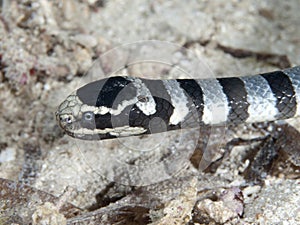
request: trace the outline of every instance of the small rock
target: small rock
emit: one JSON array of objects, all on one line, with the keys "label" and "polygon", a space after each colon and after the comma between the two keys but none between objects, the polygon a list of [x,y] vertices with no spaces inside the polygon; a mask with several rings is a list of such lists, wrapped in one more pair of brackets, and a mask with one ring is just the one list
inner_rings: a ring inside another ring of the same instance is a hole
[{"label": "small rock", "polygon": [[72,40],[83,46],[87,48],[91,48],[96,46],[97,44],[97,39],[90,35],[84,34],[79,34],[72,37]]},{"label": "small rock", "polygon": [[46,225],[65,225],[66,223],[66,219],[62,213],[61,215],[58,211],[57,207],[53,204],[49,202],[46,202],[46,203],[42,205],[37,207],[37,210],[33,213],[32,217],[33,223],[35,225],[41,224]]}]

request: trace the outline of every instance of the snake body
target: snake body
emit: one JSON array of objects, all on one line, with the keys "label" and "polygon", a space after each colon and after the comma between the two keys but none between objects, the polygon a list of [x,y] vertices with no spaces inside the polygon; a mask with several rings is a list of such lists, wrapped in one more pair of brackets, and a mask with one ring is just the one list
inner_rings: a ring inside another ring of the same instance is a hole
[{"label": "snake body", "polygon": [[133,77],[111,77],[86,84],[67,97],[60,105],[56,113],[58,123],[66,133],[72,137],[89,140],[95,140],[163,132],[177,129],[195,127],[203,125],[216,125],[250,123],[280,120],[300,116],[300,66],[283,70],[250,76],[198,80],[194,79],[152,80]]}]

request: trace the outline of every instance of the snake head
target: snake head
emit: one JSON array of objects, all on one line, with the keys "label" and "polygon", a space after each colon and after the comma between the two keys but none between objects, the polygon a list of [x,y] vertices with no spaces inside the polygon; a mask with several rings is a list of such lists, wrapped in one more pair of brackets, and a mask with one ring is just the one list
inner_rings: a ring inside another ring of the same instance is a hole
[{"label": "snake head", "polygon": [[[136,105],[140,107],[145,106],[155,107],[154,100],[144,95],[139,95],[136,88],[131,81],[121,77],[112,77],[114,78],[99,80],[88,84],[80,88],[66,98],[66,100],[61,103],[56,113],[56,118],[60,127],[69,135],[75,138],[87,140],[98,140],[137,135],[145,133],[147,129],[141,124],[133,125],[131,121],[133,115],[134,120],[140,118],[140,121],[145,121],[142,117],[142,113]],[[145,116],[147,120],[149,118]]]},{"label": "snake head", "polygon": [[79,127],[79,114],[78,107],[83,104],[82,103],[78,98],[75,93],[73,93],[67,97],[59,106],[58,109],[55,114],[56,115],[56,119],[60,127],[69,135],[73,137],[75,137],[75,132]]},{"label": "snake head", "polygon": [[58,109],[55,114],[56,115],[56,119],[59,125],[69,136],[80,139],[89,140],[96,140],[103,139],[106,137],[97,133],[94,110],[95,110],[95,107],[89,107],[81,101],[78,97],[75,92],[70,95],[59,105]]}]

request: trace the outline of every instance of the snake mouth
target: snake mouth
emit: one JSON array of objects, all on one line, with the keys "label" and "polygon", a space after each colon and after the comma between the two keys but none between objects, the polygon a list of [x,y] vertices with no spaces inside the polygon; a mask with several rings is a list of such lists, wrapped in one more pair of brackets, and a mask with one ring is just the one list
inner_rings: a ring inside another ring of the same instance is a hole
[{"label": "snake mouth", "polygon": [[97,133],[96,131],[90,130],[88,132],[81,127],[81,123],[80,120],[76,120],[71,114],[62,114],[59,110],[55,113],[56,119],[58,124],[64,132],[65,133],[70,136],[77,139],[86,140],[99,140],[115,138],[117,137],[108,133]]},{"label": "snake mouth", "polygon": [[108,139],[117,138],[117,136],[113,135],[109,134],[111,133],[107,133],[99,134],[101,133],[88,134],[81,132],[75,132],[71,130],[64,129],[64,131],[65,133],[73,138],[89,141],[97,141]]}]

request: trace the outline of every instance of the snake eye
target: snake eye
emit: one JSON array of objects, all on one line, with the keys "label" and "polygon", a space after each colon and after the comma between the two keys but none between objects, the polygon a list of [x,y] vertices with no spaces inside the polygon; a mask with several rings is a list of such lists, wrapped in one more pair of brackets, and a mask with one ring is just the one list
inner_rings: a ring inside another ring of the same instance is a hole
[{"label": "snake eye", "polygon": [[92,121],[94,117],[94,113],[92,112],[85,112],[83,115],[83,119],[86,121]]}]

